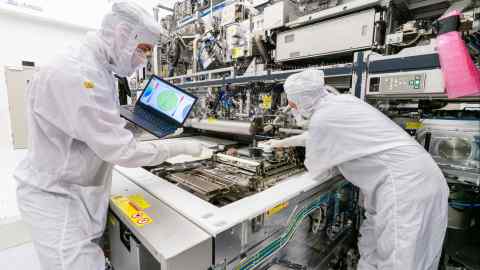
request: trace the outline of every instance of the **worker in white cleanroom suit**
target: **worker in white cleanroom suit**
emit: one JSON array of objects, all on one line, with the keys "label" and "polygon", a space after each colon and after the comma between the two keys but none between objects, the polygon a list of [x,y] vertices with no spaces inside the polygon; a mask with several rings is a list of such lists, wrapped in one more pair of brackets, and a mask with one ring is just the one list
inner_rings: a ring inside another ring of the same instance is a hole
[{"label": "worker in white cleanroom suit", "polygon": [[363,223],[360,232],[359,249],[361,257],[357,268],[361,270],[374,269],[416,270],[437,269],[447,225],[448,187],[444,176],[429,154],[402,129],[380,112],[366,103],[351,95],[333,95],[327,92],[322,71],[308,70],[291,76],[286,80],[284,87],[290,105],[305,117],[310,118],[309,131],[303,134],[282,140],[269,141],[273,147],[306,146],[306,159],[305,164],[311,176],[316,177],[335,167],[353,184],[359,187],[365,198],[366,219]]},{"label": "worker in white cleanroom suit", "polygon": [[132,167],[158,164],[170,157],[183,153],[198,156],[203,149],[195,142],[169,143],[137,142],[130,131],[124,128],[126,123],[120,116],[114,74],[129,76],[145,61],[145,51],[151,48],[162,36],[162,32],[148,13],[136,4],[128,2],[116,2],[109,13],[104,17],[101,28],[96,32],[88,34],[83,42],[55,58],[52,62],[42,67],[35,75],[27,90],[29,142],[28,156],[19,164],[14,173],[18,183],[18,202],[22,216],[31,228],[33,242],[43,270],[105,270],[105,260],[102,249],[93,241],[102,236],[106,221],[113,165]]}]

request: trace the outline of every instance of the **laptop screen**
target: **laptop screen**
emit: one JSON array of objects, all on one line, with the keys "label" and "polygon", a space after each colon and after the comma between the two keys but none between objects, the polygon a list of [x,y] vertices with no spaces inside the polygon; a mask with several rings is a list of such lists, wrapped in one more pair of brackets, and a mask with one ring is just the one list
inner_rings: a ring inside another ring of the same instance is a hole
[{"label": "laptop screen", "polygon": [[142,104],[147,106],[168,116],[173,120],[181,124],[183,123],[188,116],[196,100],[196,98],[167,83],[156,77],[153,75],[139,100]]}]

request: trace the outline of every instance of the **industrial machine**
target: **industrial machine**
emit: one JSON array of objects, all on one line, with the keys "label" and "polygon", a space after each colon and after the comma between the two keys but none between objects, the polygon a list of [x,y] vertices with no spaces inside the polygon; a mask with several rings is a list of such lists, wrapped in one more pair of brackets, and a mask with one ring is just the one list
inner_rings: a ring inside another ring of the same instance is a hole
[{"label": "industrial machine", "polygon": [[[231,152],[217,153],[206,159],[137,169],[118,168],[115,177],[115,183],[119,183],[112,192],[112,214],[109,220],[109,230],[111,261],[114,269],[275,269],[279,267],[306,267],[310,269],[354,269],[358,256],[355,246],[358,228],[362,218],[358,189],[333,172],[318,179],[312,179],[304,174],[295,149],[271,153],[260,157],[255,154],[242,154],[244,149],[240,148],[234,157]],[[205,137],[189,137],[184,139],[205,141]]]},{"label": "industrial machine", "polygon": [[[169,165],[157,167],[150,170],[152,173],[180,186],[201,198],[215,205],[222,206],[238,200],[257,192],[261,191],[273,186],[280,181],[288,177],[303,171],[301,163],[293,149],[288,149],[284,151],[277,151],[269,157],[259,159],[254,157],[239,157],[218,153],[208,160],[173,166]],[[259,148],[251,148],[254,151]]]},{"label": "industrial machine", "polygon": [[[149,73],[154,73],[199,97],[182,135],[167,140],[198,140],[212,151],[200,158],[178,157],[158,166],[132,169],[115,167],[108,227],[109,257],[115,270],[133,269],[204,270],[355,269],[359,256],[356,245],[358,230],[363,218],[359,191],[334,169],[316,179],[310,178],[303,165],[304,148],[274,150],[261,144],[263,140],[302,134],[307,128],[308,120],[294,113],[288,105],[282,84],[288,76],[308,68],[323,70],[331,93],[355,95],[380,110],[410,133],[432,154],[447,178],[451,189],[449,226],[441,269],[479,269],[480,240],[467,235],[479,235],[480,151],[480,96],[469,96],[453,99],[448,97],[438,52],[435,25],[440,16],[453,8],[463,12],[459,29],[475,64],[480,67],[479,1],[333,0],[182,0],[176,2],[170,14],[157,20],[169,33],[171,39],[158,44],[143,71],[129,80],[132,91],[139,89]],[[153,139],[132,126],[139,139]]]}]

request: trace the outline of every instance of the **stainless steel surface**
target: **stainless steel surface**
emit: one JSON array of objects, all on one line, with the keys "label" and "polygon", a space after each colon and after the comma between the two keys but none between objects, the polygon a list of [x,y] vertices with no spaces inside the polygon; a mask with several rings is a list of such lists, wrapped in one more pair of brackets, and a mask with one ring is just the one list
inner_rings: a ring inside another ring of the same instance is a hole
[{"label": "stainless steel surface", "polygon": [[219,181],[215,181],[215,178],[209,177],[209,174],[204,174],[204,170],[196,169],[192,174],[180,173],[176,173],[168,175],[168,179],[177,182],[177,183],[186,187],[203,196],[211,196],[218,192],[226,191],[231,185],[224,182]]},{"label": "stainless steel surface", "polygon": [[[214,264],[213,269],[231,270],[245,268],[238,268],[240,262],[267,247],[287,231],[294,216],[321,199],[326,208],[313,216],[315,220],[319,219],[318,224],[314,230],[306,216],[301,219],[299,228],[301,232],[284,248],[277,250],[273,256],[261,261],[262,266],[266,266],[277,259],[282,258],[292,262],[296,262],[292,256],[302,250],[298,262],[307,266],[311,269],[324,269],[319,264],[324,265],[337,258],[342,258],[346,256],[343,252],[352,246],[350,240],[341,240],[349,238],[357,223],[348,215],[337,209],[345,209],[347,200],[356,206],[355,199],[349,200],[345,197],[347,193],[341,192],[339,188],[344,187],[344,178],[337,176],[324,183],[307,188],[279,204],[270,208],[264,208],[257,214],[243,218],[215,233],[211,233],[211,241],[206,240],[197,245],[184,245],[180,246],[175,242],[173,247],[184,250],[172,259],[163,258],[160,254],[170,249],[176,235],[180,234],[179,238],[181,243],[191,237],[189,232],[185,230],[185,220],[178,214],[172,215],[164,214],[154,203],[147,213],[152,216],[155,222],[140,229],[132,226],[128,226],[141,246],[145,246],[152,254],[156,254],[155,259],[161,263],[162,269],[181,270],[187,269],[204,270],[209,269],[207,263]],[[133,189],[133,184],[127,181],[114,180],[114,194],[136,194],[142,190],[138,187]],[[154,194],[158,194],[152,190],[159,188],[156,184],[161,184],[164,188],[171,189],[160,182],[165,181],[158,178],[145,182],[141,185]],[[215,216],[213,208],[202,212],[201,219],[210,219]],[[149,202],[159,202],[162,207],[164,204],[147,194],[144,194]],[[166,229],[155,221],[165,220]],[[163,235],[167,240],[161,241],[156,234]],[[215,224],[226,223],[220,219],[216,218]],[[177,194],[185,200],[189,200],[185,194]],[[203,266],[197,265],[193,266],[193,262],[202,262]],[[236,205],[243,204],[241,200],[231,204]],[[245,205],[249,208],[254,208],[254,205]],[[122,218],[117,208],[116,214]],[[152,228],[152,231],[144,232],[148,228]],[[130,183],[127,188],[123,182]],[[226,209],[229,205],[218,209]],[[157,246],[149,248],[153,243]],[[121,221],[128,224],[128,220]],[[170,237],[163,234],[170,233]],[[200,246],[203,250],[197,250]],[[188,263],[188,267],[183,266]],[[191,197],[189,201],[193,202]]]},{"label": "stainless steel surface", "polygon": [[374,32],[375,10],[372,9],[325,21],[292,30],[279,33],[277,39],[275,61],[283,61],[307,58],[324,55],[349,51],[353,51],[365,48],[370,48],[372,45]]},{"label": "stainless steel surface", "polygon": [[250,128],[250,122],[233,121],[219,120],[214,119],[212,120],[204,119],[198,120],[200,119],[189,119],[185,124],[186,127],[190,127],[198,129],[203,130],[218,132],[230,134],[245,135],[251,135]]},{"label": "stainless steel surface", "polygon": [[472,153],[472,144],[468,140],[460,138],[451,138],[449,139],[443,140],[439,143],[438,148],[438,154],[443,158],[448,160],[459,161],[468,159]]},{"label": "stainless steel surface", "polygon": [[229,73],[231,75],[227,77],[234,77],[235,75],[235,70],[233,67],[223,68],[205,71],[199,72],[192,74],[188,74],[177,76],[164,78],[166,80],[176,84],[182,84],[186,82],[195,82],[207,80],[221,79],[225,73]]},{"label": "stainless steel surface", "polygon": [[183,166],[165,164],[154,167],[147,168],[150,172],[175,184],[187,191],[219,207],[221,207],[264,190],[273,186],[292,175],[300,173],[304,171],[303,165],[299,163],[297,150],[293,149],[289,149],[277,150],[269,156],[263,156],[253,157],[242,154],[242,149],[238,150],[236,156],[219,153],[214,154],[211,159],[195,162],[191,162]]},{"label": "stainless steel surface", "polygon": [[[243,257],[250,256],[276,239],[285,229],[287,225],[291,220],[293,214],[298,212],[315,200],[324,196],[328,196],[337,190],[342,180],[340,176],[292,199],[285,203],[286,207],[273,214],[265,213],[253,219],[245,221],[215,237],[215,264],[221,269],[233,270],[237,268]],[[345,256],[342,252],[352,248],[356,237],[355,233],[358,220],[344,221],[342,229],[333,229],[331,221],[325,222],[325,226],[315,233],[312,232],[312,227],[309,217],[301,223],[294,238],[277,254],[264,262],[258,269],[265,269],[272,261],[281,260],[303,265],[309,269],[325,269],[336,255],[341,261]],[[335,203],[331,203],[328,213],[335,210]],[[355,216],[360,218],[359,211]],[[279,267],[273,263],[271,267]]]},{"label": "stainless steel surface", "polygon": [[272,29],[282,27],[287,23],[292,21],[298,17],[298,10],[294,3],[288,0],[284,1],[280,1],[266,7],[265,7],[263,15],[263,25],[264,29]]},{"label": "stainless steel surface", "polygon": [[[172,209],[118,173],[114,171],[113,179],[112,196],[127,196],[139,194],[152,206],[144,211],[153,219],[153,223],[139,227],[133,224],[127,216],[113,203],[110,204],[111,210],[119,220],[123,224],[128,228],[138,241],[161,265],[161,270],[183,270],[192,269],[207,270],[211,264],[212,252],[212,237],[194,224]],[[122,262],[126,254],[125,252],[119,253],[115,252],[111,255],[116,259],[113,259],[115,270],[130,270],[129,265],[117,264]],[[114,236],[111,242],[118,247],[118,242]],[[140,270],[151,270],[146,268]]]},{"label": "stainless steel surface", "polygon": [[342,1],[347,3],[345,3],[332,8],[330,8],[311,14],[306,15],[299,18],[287,24],[288,27],[297,27],[305,24],[312,23],[334,17],[340,16],[344,14],[350,13],[380,5],[383,2],[380,0],[358,0],[356,1]]},{"label": "stainless steel surface", "polygon": [[432,156],[442,168],[452,170],[464,171],[480,175],[480,129],[477,121],[471,120],[444,120],[428,119],[423,121],[423,127],[417,131],[416,139],[424,146],[427,134],[431,134],[430,144],[428,150]]},{"label": "stainless steel surface", "polygon": [[108,220],[109,220],[107,228],[109,238],[110,256],[109,258],[112,265],[118,270],[160,270],[160,264],[142,244],[135,239],[135,237],[127,232],[123,231],[125,225],[121,223],[119,219],[112,214],[110,214]]},{"label": "stainless steel surface", "polygon": [[287,134],[296,135],[302,134],[302,133],[306,132],[306,130],[300,129],[281,128],[280,127],[279,132]]}]

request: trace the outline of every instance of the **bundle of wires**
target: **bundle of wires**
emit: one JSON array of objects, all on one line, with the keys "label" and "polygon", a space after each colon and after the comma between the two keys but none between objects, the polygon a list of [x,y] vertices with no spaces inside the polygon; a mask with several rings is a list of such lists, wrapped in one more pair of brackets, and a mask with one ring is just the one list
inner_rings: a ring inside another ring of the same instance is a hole
[{"label": "bundle of wires", "polygon": [[251,256],[247,257],[240,262],[235,268],[235,270],[249,270],[254,269],[266,261],[287,245],[289,241],[293,238],[297,230],[300,226],[303,220],[308,216],[318,209],[324,204],[328,204],[329,196],[324,196],[319,199],[313,202],[308,206],[297,212],[293,217],[289,223],[285,231],[276,239],[270,242],[268,245],[261,249]]},{"label": "bundle of wires", "polygon": [[450,203],[449,201],[449,205],[454,208],[461,209],[465,209],[480,208],[480,203],[466,202],[451,201]]}]

